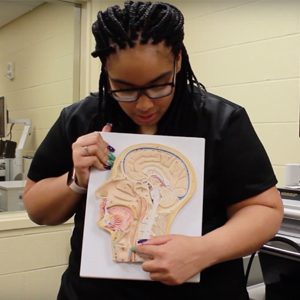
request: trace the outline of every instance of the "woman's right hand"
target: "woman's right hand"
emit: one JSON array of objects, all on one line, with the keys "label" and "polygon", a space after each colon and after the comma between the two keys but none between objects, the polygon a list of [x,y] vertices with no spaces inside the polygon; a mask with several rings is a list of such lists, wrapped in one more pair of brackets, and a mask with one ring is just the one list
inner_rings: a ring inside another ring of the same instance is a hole
[{"label": "woman's right hand", "polygon": [[[105,142],[99,132],[94,132],[79,137],[72,145],[72,155],[74,167],[75,168],[76,180],[77,185],[81,187],[87,187],[89,178],[90,171],[90,167],[93,166],[100,170],[109,170],[113,163],[114,157],[112,152],[114,152],[114,148],[110,146],[107,142]],[[104,132],[111,132],[111,125],[105,125],[102,130]]]}]

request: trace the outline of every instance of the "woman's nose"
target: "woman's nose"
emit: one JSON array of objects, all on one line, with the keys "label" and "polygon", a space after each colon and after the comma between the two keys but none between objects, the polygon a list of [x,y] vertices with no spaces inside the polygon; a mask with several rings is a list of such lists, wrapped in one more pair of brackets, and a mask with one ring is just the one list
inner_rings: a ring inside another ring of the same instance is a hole
[{"label": "woman's nose", "polygon": [[146,95],[142,93],[136,102],[136,109],[141,110],[139,111],[144,111],[144,112],[149,110],[150,109],[154,106],[153,100]]}]

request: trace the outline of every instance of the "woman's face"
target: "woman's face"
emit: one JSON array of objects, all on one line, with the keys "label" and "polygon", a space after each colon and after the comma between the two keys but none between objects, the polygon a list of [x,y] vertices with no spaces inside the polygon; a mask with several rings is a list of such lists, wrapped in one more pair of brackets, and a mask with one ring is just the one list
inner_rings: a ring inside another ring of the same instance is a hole
[{"label": "woman's face", "polygon": [[[109,56],[106,65],[106,70],[108,74],[110,86],[112,90],[138,88],[168,83],[172,81],[174,75],[174,55],[171,51],[171,47],[167,47],[162,43],[155,45],[148,44],[144,45],[139,44],[132,48],[120,50],[116,53]],[[136,101],[130,102],[118,102],[123,110],[139,127],[139,133],[152,134],[156,133],[157,129],[157,124],[169,107],[174,96],[175,88],[173,88],[171,94],[167,96],[155,99],[149,98],[146,94],[142,93]],[[176,73],[180,71],[181,65],[181,54],[175,59],[176,69]]]}]

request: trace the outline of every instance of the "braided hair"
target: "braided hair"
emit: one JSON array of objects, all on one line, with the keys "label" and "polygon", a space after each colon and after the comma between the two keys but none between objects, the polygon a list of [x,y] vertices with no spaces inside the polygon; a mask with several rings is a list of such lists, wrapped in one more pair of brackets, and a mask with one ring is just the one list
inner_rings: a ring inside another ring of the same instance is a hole
[{"label": "braided hair", "polygon": [[[107,57],[119,49],[133,48],[137,43],[146,44],[150,39],[153,46],[163,41],[167,47],[171,46],[171,50],[175,57],[182,51],[182,66],[176,77],[176,87],[173,99],[167,111],[158,123],[158,130],[156,134],[183,136],[195,136],[191,128],[194,126],[185,126],[184,124],[195,121],[199,112],[199,107],[203,106],[205,102],[204,86],[198,82],[191,68],[187,52],[183,43],[184,33],[183,27],[184,23],[184,18],[180,10],[173,5],[161,2],[153,3],[149,1],[145,2],[137,1],[126,1],[122,10],[118,5],[110,6],[104,11],[99,11],[97,15],[97,19],[92,26],[92,31],[96,42],[95,51],[91,52],[93,57],[99,57],[102,63],[102,66],[99,83],[99,109],[98,116],[99,126],[102,126],[109,122],[113,124],[113,131],[131,133],[137,133],[137,125],[126,114],[119,105],[117,101],[108,94],[107,86],[108,80],[107,75],[104,69]],[[201,101],[201,105],[196,106],[193,100],[193,95],[195,91],[195,84],[197,90],[200,94]]]}]

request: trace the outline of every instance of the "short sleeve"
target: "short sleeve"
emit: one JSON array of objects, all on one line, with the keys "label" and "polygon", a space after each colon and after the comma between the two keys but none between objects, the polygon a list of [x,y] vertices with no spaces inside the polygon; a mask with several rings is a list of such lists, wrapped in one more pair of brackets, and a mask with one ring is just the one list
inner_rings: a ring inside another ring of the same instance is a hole
[{"label": "short sleeve", "polygon": [[277,181],[267,154],[254,129],[244,108],[239,108],[233,112],[223,130],[222,137],[218,151],[219,155],[219,176],[221,188],[221,192],[228,205],[241,201],[261,193],[271,187],[276,185]]},{"label": "short sleeve", "polygon": [[57,177],[62,175],[69,171],[72,166],[72,156],[71,145],[66,136],[66,127],[64,119],[64,109],[57,120],[49,131],[45,138],[38,148],[33,158],[28,174],[28,178],[36,182],[46,178],[53,177]]},{"label": "short sleeve", "polygon": [[36,182],[49,177],[57,177],[63,175],[71,169],[73,164],[72,157],[72,145],[78,137],[93,131],[99,131],[99,128],[96,126],[97,122],[95,122],[98,110],[98,94],[91,93],[89,96],[66,107],[62,110],[60,115],[38,148],[33,158],[28,174],[28,178]]}]

